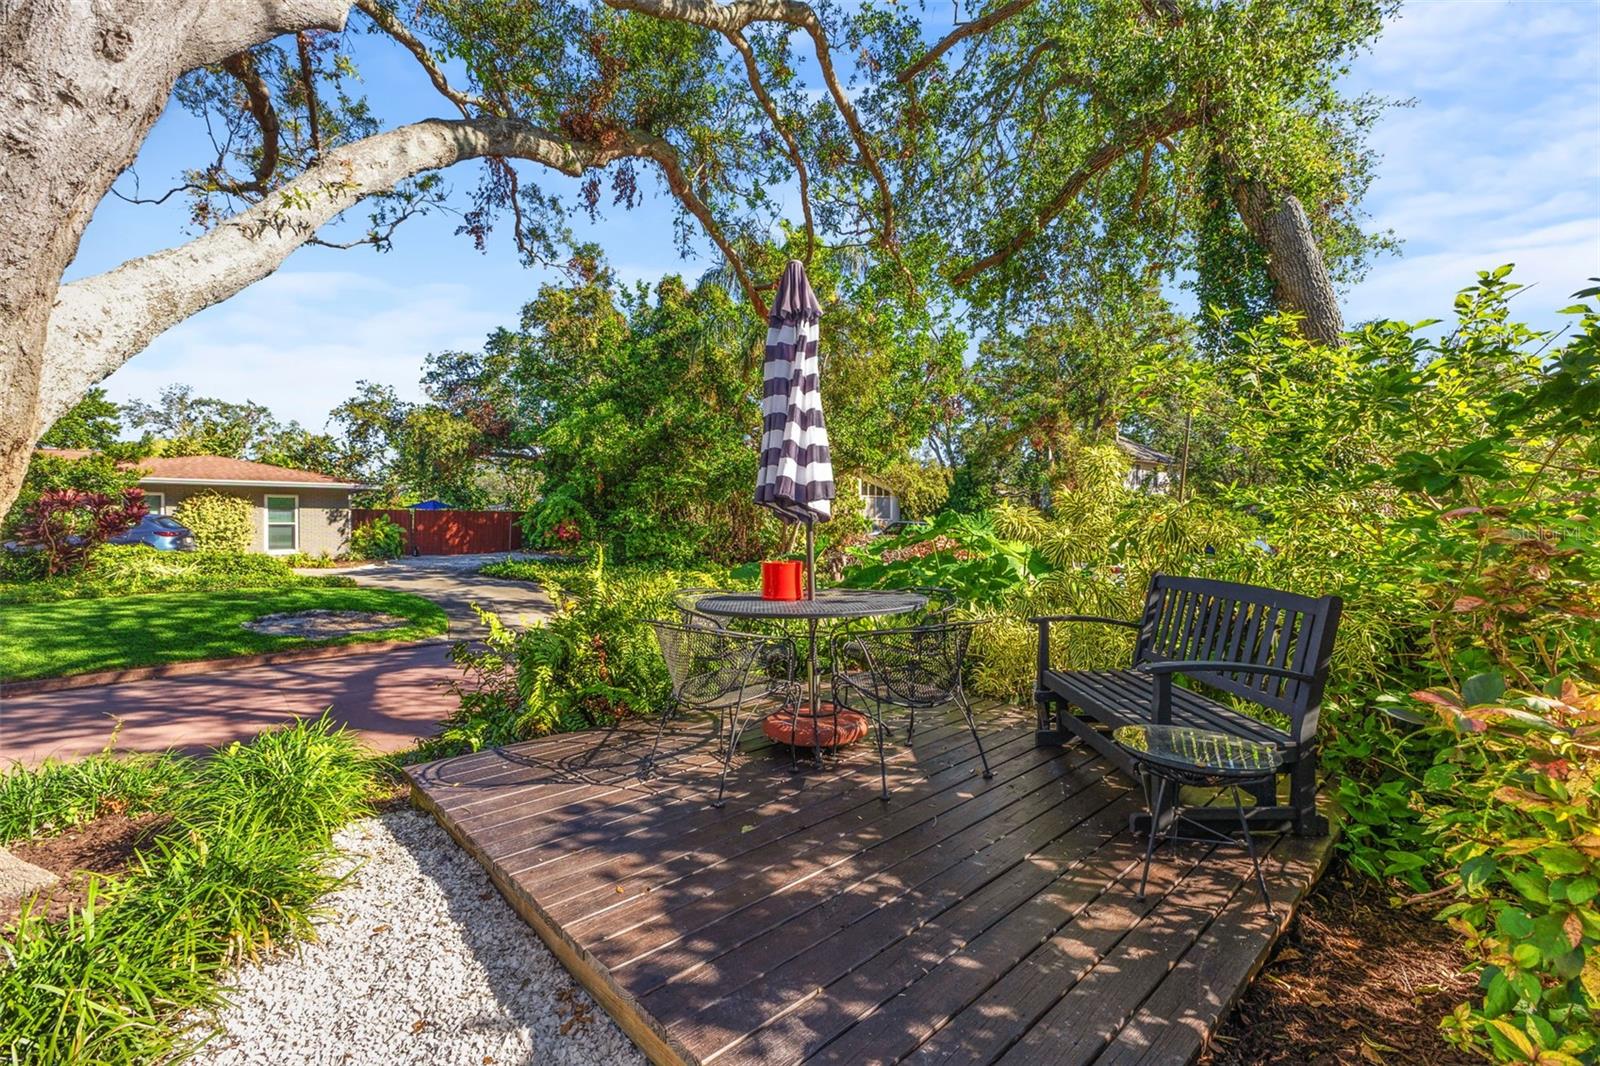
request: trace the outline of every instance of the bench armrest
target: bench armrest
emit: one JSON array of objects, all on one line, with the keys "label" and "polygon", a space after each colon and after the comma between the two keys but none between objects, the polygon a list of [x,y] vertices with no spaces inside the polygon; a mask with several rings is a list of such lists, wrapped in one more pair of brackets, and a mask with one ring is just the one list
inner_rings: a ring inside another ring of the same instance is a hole
[{"label": "bench armrest", "polygon": [[1245,673],[1279,677],[1309,683],[1316,681],[1315,676],[1304,672],[1276,666],[1217,660],[1187,660],[1183,661],[1148,662],[1142,663],[1139,668],[1159,677],[1176,673]]},{"label": "bench armrest", "polygon": [[1070,614],[1062,615],[1029,617],[1028,621],[1038,627],[1038,635],[1036,661],[1037,674],[1036,689],[1042,682],[1043,675],[1050,670],[1049,639],[1049,627],[1054,622],[1067,622],[1104,623],[1139,630],[1143,623],[1104,616],[1092,615]]},{"label": "bench armrest", "polygon": [[1055,622],[1088,622],[1112,624],[1134,629],[1140,628],[1141,623],[1137,621],[1132,621],[1104,616],[1071,614],[1067,615],[1039,616],[1026,619],[1030,623],[1043,627]]}]

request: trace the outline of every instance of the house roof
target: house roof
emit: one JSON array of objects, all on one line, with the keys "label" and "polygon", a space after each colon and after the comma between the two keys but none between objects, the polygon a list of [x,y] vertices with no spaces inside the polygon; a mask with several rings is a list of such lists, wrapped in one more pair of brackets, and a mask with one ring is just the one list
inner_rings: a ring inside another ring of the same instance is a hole
[{"label": "house roof", "polygon": [[1118,434],[1117,444],[1128,456],[1137,462],[1150,464],[1171,466],[1176,464],[1176,459],[1172,456]]},{"label": "house roof", "polygon": [[[356,489],[364,486],[324,474],[263,463],[214,455],[193,455],[166,457],[147,457],[127,466],[137,465],[144,473],[139,483],[213,484],[217,485],[278,487],[311,486]],[[67,459],[82,459],[93,453],[83,449],[39,448],[39,453]]]}]

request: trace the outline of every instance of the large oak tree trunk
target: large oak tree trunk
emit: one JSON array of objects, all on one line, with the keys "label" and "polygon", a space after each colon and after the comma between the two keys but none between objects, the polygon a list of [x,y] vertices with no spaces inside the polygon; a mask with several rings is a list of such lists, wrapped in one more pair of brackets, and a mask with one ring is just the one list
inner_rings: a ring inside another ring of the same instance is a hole
[{"label": "large oak tree trunk", "polygon": [[41,426],[40,388],[46,373],[46,339],[63,272],[75,256],[82,233],[117,176],[131,163],[182,73],[214,62],[288,31],[342,28],[349,0],[117,0],[90,4],[79,0],[0,0],[0,515],[13,503]]},{"label": "large oak tree trunk", "polygon": [[1268,274],[1273,284],[1278,309],[1297,313],[1303,317],[1302,330],[1307,337],[1333,346],[1340,343],[1344,326],[1341,312],[1326,264],[1303,206],[1292,194],[1277,192],[1254,180],[1236,181],[1233,193],[1244,225],[1266,253]]}]

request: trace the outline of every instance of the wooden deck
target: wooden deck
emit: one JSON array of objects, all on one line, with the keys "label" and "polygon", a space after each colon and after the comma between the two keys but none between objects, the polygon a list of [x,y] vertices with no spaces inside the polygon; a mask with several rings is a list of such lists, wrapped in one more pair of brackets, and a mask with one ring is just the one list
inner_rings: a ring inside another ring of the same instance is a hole
[{"label": "wooden deck", "polygon": [[1038,1063],[1077,1064],[1188,1063],[1250,978],[1327,859],[1331,841],[1267,837],[1266,867],[1279,917],[1266,917],[1242,848],[1184,844],[1158,850],[1146,901],[1135,899],[1143,844],[1125,826],[1139,804],[1138,791],[1085,748],[1039,749],[1031,713],[993,708],[980,720],[995,778],[982,780],[976,750],[958,716],[926,715],[911,747],[896,737],[889,767],[890,801],[879,801],[876,749],[862,743],[827,770],[790,773],[786,751],[759,749],[735,763],[725,808],[710,808],[718,767],[707,722],[691,722],[668,735],[661,775],[640,782],[636,769],[651,740],[644,727],[559,736],[410,768],[415,799],[485,866],[502,892],[632,1038],[658,1063]]}]

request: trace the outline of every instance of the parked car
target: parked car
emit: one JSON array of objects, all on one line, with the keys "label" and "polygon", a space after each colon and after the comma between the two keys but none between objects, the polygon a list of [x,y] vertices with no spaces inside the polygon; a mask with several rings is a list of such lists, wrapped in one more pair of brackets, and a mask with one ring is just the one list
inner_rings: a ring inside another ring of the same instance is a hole
[{"label": "parked car", "polygon": [[160,515],[147,515],[127,531],[108,538],[108,543],[120,545],[145,545],[161,551],[195,551],[198,544],[192,531],[174,519]]}]

